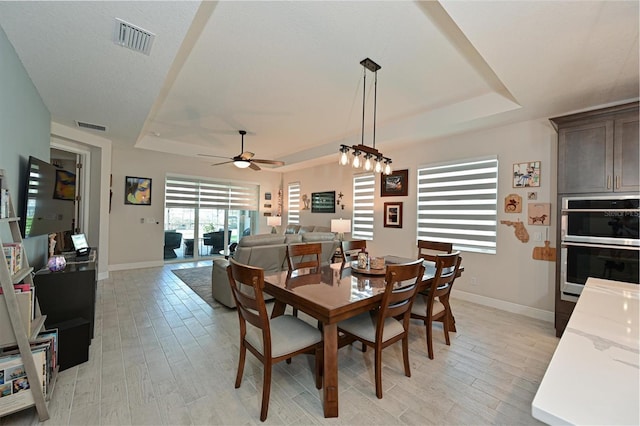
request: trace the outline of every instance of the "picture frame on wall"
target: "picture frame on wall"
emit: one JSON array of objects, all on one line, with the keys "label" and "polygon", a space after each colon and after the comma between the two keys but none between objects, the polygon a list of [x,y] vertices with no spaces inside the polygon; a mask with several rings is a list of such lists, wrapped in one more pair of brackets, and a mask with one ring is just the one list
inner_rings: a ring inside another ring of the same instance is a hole
[{"label": "picture frame on wall", "polygon": [[403,208],[403,202],[385,202],[384,205],[384,227],[398,228],[402,228]]},{"label": "picture frame on wall", "polygon": [[394,171],[388,175],[381,174],[381,197],[392,196],[408,196],[408,169]]},{"label": "picture frame on wall", "polygon": [[318,192],[312,193],[311,198],[311,213],[335,213],[335,191],[326,191],[324,192]]},{"label": "picture frame on wall", "polygon": [[151,205],[151,191],[152,179],[150,178],[125,176],[125,204],[130,205]]},{"label": "picture frame on wall", "polygon": [[55,183],[54,194],[52,198],[62,200],[73,201],[75,200],[76,178],[76,174],[72,172],[64,170],[56,170]]},{"label": "picture frame on wall", "polygon": [[532,161],[534,162],[514,163],[513,168],[513,188],[536,187],[540,187],[540,171],[541,161]]}]

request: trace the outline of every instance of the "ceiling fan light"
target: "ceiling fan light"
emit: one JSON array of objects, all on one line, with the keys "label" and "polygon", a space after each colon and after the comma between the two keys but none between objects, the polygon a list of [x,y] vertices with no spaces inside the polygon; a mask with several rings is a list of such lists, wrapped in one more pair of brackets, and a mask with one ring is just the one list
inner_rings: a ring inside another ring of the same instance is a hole
[{"label": "ceiling fan light", "polygon": [[233,163],[235,166],[241,169],[248,168],[250,165],[250,161],[244,160],[235,160]]}]

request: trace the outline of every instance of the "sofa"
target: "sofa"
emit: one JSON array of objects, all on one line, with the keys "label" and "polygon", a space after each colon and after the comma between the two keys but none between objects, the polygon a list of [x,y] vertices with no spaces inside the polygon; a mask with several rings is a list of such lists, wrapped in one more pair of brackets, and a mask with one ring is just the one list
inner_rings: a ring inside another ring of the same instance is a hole
[{"label": "sofa", "polygon": [[[241,238],[234,252],[229,256],[238,262],[264,269],[266,274],[289,269],[286,258],[286,250],[288,245],[293,244],[320,243],[322,247],[321,264],[331,263],[331,259],[339,244],[334,233],[311,230],[307,228],[302,233],[268,234],[251,235]],[[212,295],[215,300],[230,308],[234,308],[235,306],[226,271],[229,261],[223,258],[217,258],[213,260],[212,277]]]}]

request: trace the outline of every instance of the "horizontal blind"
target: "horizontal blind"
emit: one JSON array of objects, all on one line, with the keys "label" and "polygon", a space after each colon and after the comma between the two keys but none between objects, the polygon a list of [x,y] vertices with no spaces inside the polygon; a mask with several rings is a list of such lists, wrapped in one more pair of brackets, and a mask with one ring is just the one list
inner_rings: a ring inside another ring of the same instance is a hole
[{"label": "horizontal blind", "polygon": [[374,234],[374,205],[375,183],[375,174],[361,174],[353,177],[353,201],[352,232],[352,239],[356,239],[373,240]]},{"label": "horizontal blind", "polygon": [[496,254],[497,202],[498,159],[495,157],[469,160],[441,165],[426,166],[418,169],[417,232],[418,239],[448,242],[452,242],[456,250]]},{"label": "horizontal blind", "polygon": [[212,208],[230,210],[243,210],[258,211],[259,189],[258,185],[235,182],[227,182],[213,181],[202,179],[184,178],[167,176],[165,186],[165,207],[170,208]]},{"label": "horizontal blind", "polygon": [[288,183],[288,198],[287,221],[288,224],[299,224],[300,206],[300,183],[298,182]]}]

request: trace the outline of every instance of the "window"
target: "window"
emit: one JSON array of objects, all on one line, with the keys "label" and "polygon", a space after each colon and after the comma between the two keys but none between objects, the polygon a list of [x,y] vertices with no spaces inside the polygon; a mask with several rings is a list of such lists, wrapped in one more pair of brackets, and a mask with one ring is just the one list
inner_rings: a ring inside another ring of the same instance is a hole
[{"label": "window", "polygon": [[[216,254],[230,243],[239,241],[242,236],[250,234],[257,223],[257,217],[259,197],[259,189],[257,185],[235,182],[213,181],[203,179],[168,176],[165,183],[165,230],[175,230],[183,235],[184,246],[180,254],[186,257],[207,254]],[[223,235],[223,240],[213,233]]]},{"label": "window", "polygon": [[375,175],[372,173],[354,175],[353,182],[353,198],[352,239],[356,239],[373,240],[374,232],[374,205],[375,183]]},{"label": "window", "polygon": [[431,165],[418,169],[417,232],[418,239],[453,242],[455,250],[496,254],[497,197],[498,159],[494,156],[485,158],[465,160],[454,163]]},{"label": "window", "polygon": [[288,183],[288,197],[287,220],[287,224],[299,224],[300,210],[300,183],[298,182]]}]

